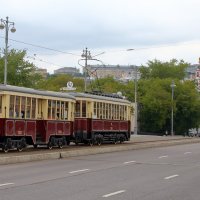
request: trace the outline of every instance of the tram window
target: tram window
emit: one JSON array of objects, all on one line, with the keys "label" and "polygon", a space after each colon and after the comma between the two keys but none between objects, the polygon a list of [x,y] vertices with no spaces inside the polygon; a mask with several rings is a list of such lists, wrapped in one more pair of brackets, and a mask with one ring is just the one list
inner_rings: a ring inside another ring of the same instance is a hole
[{"label": "tram window", "polygon": [[26,101],[26,97],[21,97],[21,107],[20,118],[25,118],[25,107]]},{"label": "tram window", "polygon": [[122,106],[122,120],[124,120],[124,106]]},{"label": "tram window", "polygon": [[51,119],[51,100],[48,100],[48,119]]},{"label": "tram window", "polygon": [[56,101],[54,99],[52,102],[52,119],[56,119]]},{"label": "tram window", "polygon": [[76,104],[75,111],[75,115],[76,117],[80,117],[80,101],[77,101]]},{"label": "tram window", "polygon": [[32,98],[32,111],[31,112],[32,116],[30,117],[35,118],[36,114],[36,99],[34,98]]},{"label": "tram window", "polygon": [[103,103],[100,102],[100,107],[99,111],[100,119],[102,119],[103,109]]},{"label": "tram window", "polygon": [[65,102],[64,115],[64,119],[68,119],[68,102]]},{"label": "tram window", "polygon": [[19,117],[20,105],[20,97],[18,96],[16,96],[15,107],[15,117],[18,118]]},{"label": "tram window", "polygon": [[9,117],[13,118],[14,116],[14,106],[15,96],[11,95],[10,98],[10,104],[9,113]]},{"label": "tram window", "polygon": [[65,102],[61,101],[61,105],[60,110],[61,111],[60,114],[60,119],[63,120],[64,118],[64,103]]},{"label": "tram window", "polygon": [[29,97],[27,97],[26,111],[26,118],[30,118],[31,108],[31,98]]},{"label": "tram window", "polygon": [[82,117],[86,117],[86,101],[82,101]]},{"label": "tram window", "polygon": [[94,102],[94,117],[98,116],[97,115],[97,104],[98,103]]},{"label": "tram window", "polygon": [[124,119],[127,120],[127,106],[125,106],[124,109]]},{"label": "tram window", "polygon": [[60,101],[57,101],[57,105],[56,108],[57,106],[56,110],[57,108],[56,119],[60,119]]},{"label": "tram window", "polygon": [[105,103],[102,103],[102,118],[105,119]]},{"label": "tram window", "polygon": [[108,119],[111,119],[111,104],[108,104]]},{"label": "tram window", "polygon": [[100,106],[100,104],[101,103],[97,102],[97,118],[99,118],[99,112],[100,108],[99,110]]},{"label": "tram window", "polygon": [[105,106],[105,110],[106,114],[105,112],[105,118],[108,119],[108,104],[106,102]]},{"label": "tram window", "polygon": [[2,95],[0,95],[0,113],[2,113]]}]

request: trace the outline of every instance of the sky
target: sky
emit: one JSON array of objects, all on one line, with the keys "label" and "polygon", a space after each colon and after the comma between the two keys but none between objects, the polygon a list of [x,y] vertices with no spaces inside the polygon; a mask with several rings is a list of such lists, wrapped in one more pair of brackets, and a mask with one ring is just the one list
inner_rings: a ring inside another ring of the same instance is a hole
[{"label": "sky", "polygon": [[[83,49],[88,48],[92,56],[99,61],[89,61],[89,64],[131,65],[145,65],[150,60],[157,59],[163,61],[168,61],[173,58],[194,64],[198,63],[200,55],[200,14],[199,10],[200,4],[200,0],[55,0],[0,0],[0,18],[4,19],[8,16],[10,22],[15,22],[16,33],[9,32],[9,48],[24,49],[27,51],[27,59],[34,63],[37,67],[46,68],[49,73],[53,73],[56,69],[63,67],[76,67],[81,69],[84,62],[81,56]],[[5,30],[0,30],[0,49],[5,48]],[[126,51],[131,48],[133,51]]]}]

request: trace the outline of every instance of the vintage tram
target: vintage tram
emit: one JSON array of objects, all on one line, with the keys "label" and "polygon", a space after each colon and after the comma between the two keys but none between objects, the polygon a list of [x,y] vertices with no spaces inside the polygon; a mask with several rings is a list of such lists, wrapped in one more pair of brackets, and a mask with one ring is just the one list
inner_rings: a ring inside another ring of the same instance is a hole
[{"label": "vintage tram", "polygon": [[106,94],[101,93],[97,92],[93,92],[89,93],[70,93],[70,95],[74,96],[76,99],[75,111],[74,134],[75,143],[88,143],[91,145],[96,144],[100,145],[106,142],[111,142],[116,144],[118,142],[122,143],[123,141],[127,141],[130,139],[131,127],[131,103],[118,95]]},{"label": "vintage tram", "polygon": [[47,145],[50,150],[54,146],[59,146],[61,149],[63,145],[68,144],[73,136],[74,110],[75,101],[75,97],[69,95],[65,93],[54,92],[38,90],[27,88],[8,85],[0,85],[0,146],[5,153],[10,149],[17,148],[19,152],[28,145],[33,145],[35,148],[38,145]]}]

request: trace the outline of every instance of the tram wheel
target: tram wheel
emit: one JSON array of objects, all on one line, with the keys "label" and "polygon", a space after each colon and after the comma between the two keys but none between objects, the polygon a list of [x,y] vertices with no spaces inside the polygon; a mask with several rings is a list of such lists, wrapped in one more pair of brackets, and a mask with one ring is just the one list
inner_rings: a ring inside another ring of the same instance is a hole
[{"label": "tram wheel", "polygon": [[90,146],[93,146],[94,145],[94,141],[92,140],[90,140],[89,143]]},{"label": "tram wheel", "polygon": [[102,143],[102,140],[103,139],[99,138],[97,140],[97,144],[99,147]]},{"label": "tram wheel", "polygon": [[9,148],[5,145],[2,150],[3,150],[4,153],[7,153],[9,150]]},{"label": "tram wheel", "polygon": [[47,148],[51,150],[53,147],[51,143],[48,143],[47,147],[49,147]]},{"label": "tram wheel", "polygon": [[24,151],[23,150],[23,148],[24,147],[21,146],[17,147],[17,150],[20,152]]}]

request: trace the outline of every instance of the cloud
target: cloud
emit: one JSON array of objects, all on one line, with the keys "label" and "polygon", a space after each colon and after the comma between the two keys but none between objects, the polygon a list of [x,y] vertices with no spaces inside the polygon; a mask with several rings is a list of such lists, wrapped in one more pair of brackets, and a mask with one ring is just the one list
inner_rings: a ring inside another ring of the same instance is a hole
[{"label": "cloud", "polygon": [[[200,28],[198,25],[200,18],[199,10],[200,4],[199,0],[170,0],[166,1],[154,0],[103,0],[99,1],[95,0],[39,0],[19,0],[15,1],[11,0],[1,0],[0,14],[3,19],[8,15],[10,20],[15,22],[17,31],[13,34],[9,33],[9,37],[21,41],[66,51],[78,52],[80,55],[83,48],[88,47],[94,51],[111,51],[120,49],[149,47],[158,45],[196,41],[200,40],[199,36]],[[195,47],[177,46],[175,51],[168,47],[165,51],[161,50],[149,49],[145,51],[140,51],[136,57],[130,57],[126,55],[113,55],[109,53],[103,57],[108,63],[115,63],[132,64],[136,64],[144,62],[148,59],[157,57],[163,59],[180,57],[187,59],[191,62],[196,62],[194,57],[198,56],[199,46],[195,44]],[[53,54],[47,50],[9,41],[9,45],[14,48],[27,49],[29,54],[37,54],[42,56],[46,55],[44,58],[48,61],[52,61],[60,65],[72,66],[77,65],[77,58],[72,56]],[[2,37],[0,40],[0,49],[4,45]],[[50,68],[45,63],[37,64]],[[4,36],[4,32],[0,30],[0,37]]]}]

